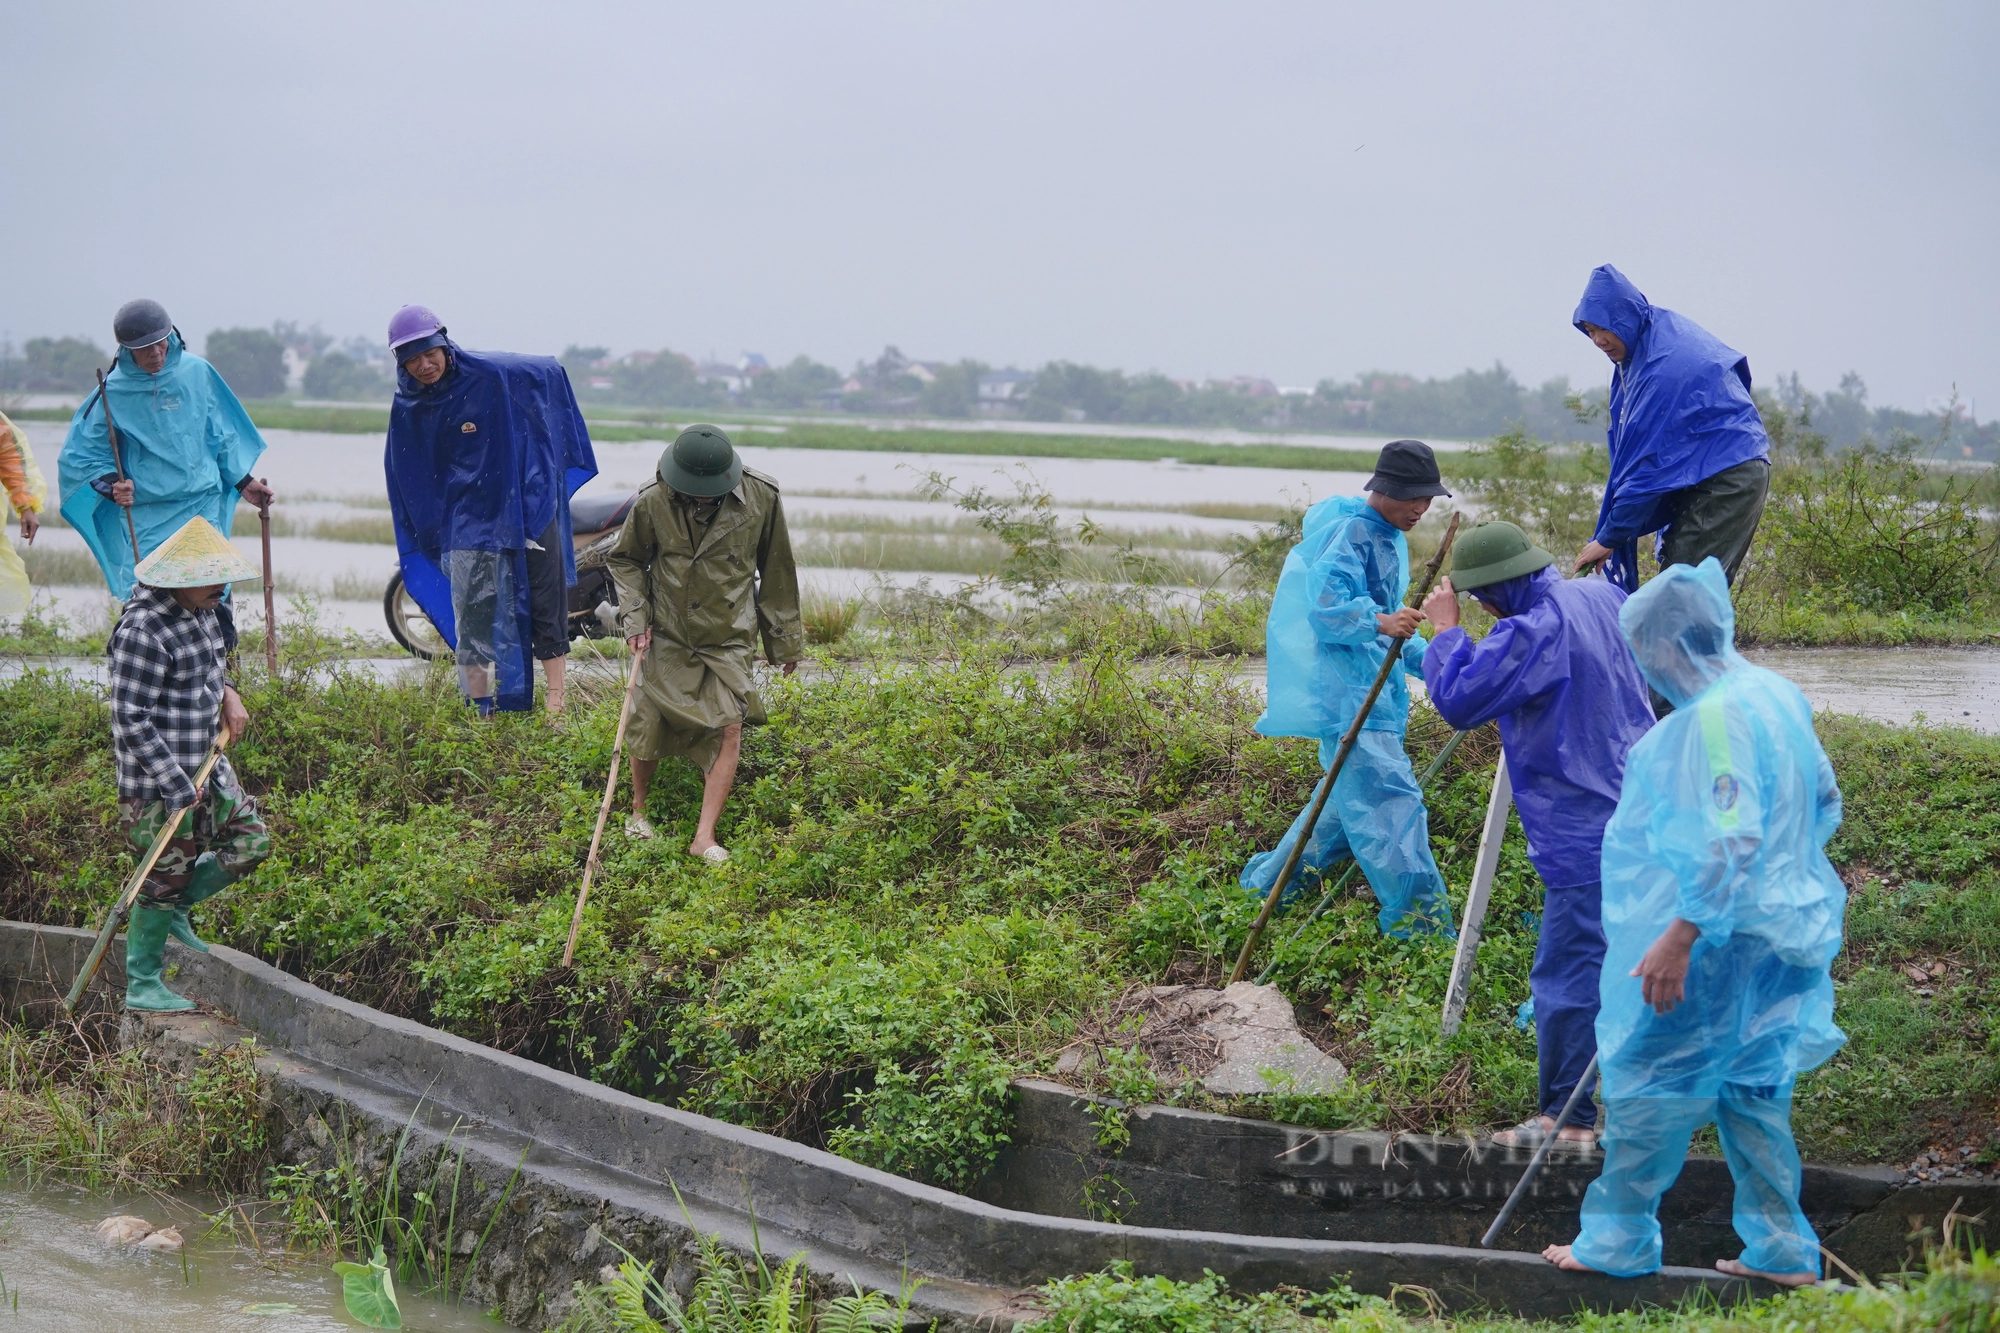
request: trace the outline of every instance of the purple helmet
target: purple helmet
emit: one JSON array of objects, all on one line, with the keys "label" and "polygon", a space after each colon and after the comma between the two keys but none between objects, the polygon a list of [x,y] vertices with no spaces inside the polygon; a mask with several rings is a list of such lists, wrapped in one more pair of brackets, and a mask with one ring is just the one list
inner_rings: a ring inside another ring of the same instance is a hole
[{"label": "purple helmet", "polygon": [[427,308],[420,305],[406,305],[396,312],[389,323],[388,338],[392,353],[398,362],[405,361],[431,348],[443,345],[446,340],[446,329],[436,315]]}]

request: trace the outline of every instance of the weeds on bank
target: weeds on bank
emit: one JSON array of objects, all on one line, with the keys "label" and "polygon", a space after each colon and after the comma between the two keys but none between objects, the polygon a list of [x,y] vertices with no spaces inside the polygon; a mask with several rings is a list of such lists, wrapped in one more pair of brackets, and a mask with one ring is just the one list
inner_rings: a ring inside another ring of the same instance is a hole
[{"label": "weeds on bank", "polygon": [[1315,1294],[1291,1288],[1241,1295],[1213,1272],[1194,1282],[1137,1276],[1129,1263],[1117,1263],[1102,1272],[1049,1283],[1036,1293],[1041,1317],[1016,1326],[1016,1333],[1418,1333],[1549,1333],[1560,1328],[1599,1333],[1915,1333],[1919,1330],[1985,1333],[2000,1327],[2000,1263],[1980,1247],[1947,1246],[1931,1252],[1924,1272],[1896,1282],[1855,1286],[1831,1283],[1728,1307],[1691,1300],[1671,1309],[1652,1308],[1608,1315],[1584,1314],[1565,1322],[1441,1315],[1435,1296],[1421,1288],[1403,1288],[1387,1298],[1357,1294],[1343,1285]]}]

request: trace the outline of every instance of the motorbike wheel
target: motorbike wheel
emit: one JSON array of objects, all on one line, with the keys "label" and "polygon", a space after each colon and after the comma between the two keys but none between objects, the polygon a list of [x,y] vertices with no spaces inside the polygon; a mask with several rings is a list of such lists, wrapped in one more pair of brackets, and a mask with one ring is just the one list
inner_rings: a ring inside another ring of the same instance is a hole
[{"label": "motorbike wheel", "polygon": [[383,602],[385,617],[392,636],[400,646],[418,658],[427,661],[449,652],[448,646],[426,614],[407,590],[399,570],[391,579],[385,591]]}]

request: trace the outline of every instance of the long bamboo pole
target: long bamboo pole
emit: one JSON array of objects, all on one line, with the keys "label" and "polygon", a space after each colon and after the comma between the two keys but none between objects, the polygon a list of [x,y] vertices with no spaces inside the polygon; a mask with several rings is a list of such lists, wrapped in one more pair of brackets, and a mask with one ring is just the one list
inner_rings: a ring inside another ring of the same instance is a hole
[{"label": "long bamboo pole", "polygon": [[646,649],[642,649],[634,655],[615,734],[606,785],[588,854],[582,884],[577,899],[562,961],[564,967],[571,966],[580,931],[585,906],[598,863],[599,847],[612,803],[619,770],[619,760]]},{"label": "long bamboo pole", "polygon": [[[192,810],[192,806],[182,810],[172,811],[118,898],[112,905],[87,957],[64,1001],[65,1011],[73,1015],[82,996],[99,969],[111,939],[131,908],[145,881],[174,835],[182,819]],[[222,726],[192,781],[198,793],[208,780],[231,737],[227,727]]]},{"label": "long bamboo pole", "polygon": [[[113,455],[115,471],[120,484],[128,480],[122,461],[122,453],[119,434],[111,410],[104,372],[100,369],[97,373],[99,396],[105,415],[110,446]],[[131,512],[132,506],[128,504],[122,506],[132,548],[135,567],[142,557],[136,537],[136,526]],[[133,498],[136,504],[136,493]]]},{"label": "long bamboo pole", "polygon": [[[275,677],[278,670],[277,636],[275,618],[271,539],[271,518],[268,498],[259,502],[262,552],[263,597],[266,622],[266,655],[268,672]],[[261,479],[260,484],[269,485]]]},{"label": "long bamboo pole", "polygon": [[[1400,657],[1400,650],[1410,635],[1391,637],[1377,676],[1339,744],[1326,775],[1319,787],[1305,823],[1250,929],[1227,984],[1233,984],[1243,979],[1256,944],[1297,867],[1338,777],[1354,747],[1360,731]],[[1411,599],[1419,605],[1428,594],[1456,536],[1463,515],[1454,513],[1436,552],[1427,565],[1421,585],[1412,592]]]}]

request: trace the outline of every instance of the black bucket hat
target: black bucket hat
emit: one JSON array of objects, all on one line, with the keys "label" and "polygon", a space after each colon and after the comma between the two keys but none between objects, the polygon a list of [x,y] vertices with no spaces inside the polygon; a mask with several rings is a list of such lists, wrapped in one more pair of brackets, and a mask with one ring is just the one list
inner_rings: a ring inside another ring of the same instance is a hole
[{"label": "black bucket hat", "polygon": [[714,425],[694,425],[683,431],[663,454],[658,467],[659,478],[665,486],[684,495],[700,498],[713,498],[726,495],[736,487],[742,475],[742,464],[726,434]]},{"label": "black bucket hat", "polygon": [[1374,472],[1363,489],[1379,493],[1393,499],[1404,500],[1439,496],[1450,497],[1452,493],[1442,485],[1440,472],[1434,452],[1426,443],[1412,439],[1390,441],[1380,451]]}]

